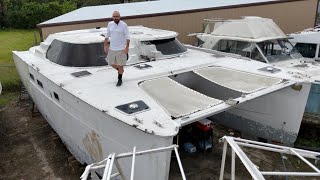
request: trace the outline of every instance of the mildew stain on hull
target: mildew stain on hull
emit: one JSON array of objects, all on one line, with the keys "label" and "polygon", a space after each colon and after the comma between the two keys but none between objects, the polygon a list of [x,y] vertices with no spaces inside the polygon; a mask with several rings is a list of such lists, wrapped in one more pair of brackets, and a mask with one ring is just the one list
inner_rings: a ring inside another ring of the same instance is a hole
[{"label": "mildew stain on hull", "polygon": [[99,135],[94,131],[93,131],[86,134],[82,141],[84,145],[84,146],[88,153],[95,161],[99,161],[103,160],[103,153],[101,144],[99,140]]}]

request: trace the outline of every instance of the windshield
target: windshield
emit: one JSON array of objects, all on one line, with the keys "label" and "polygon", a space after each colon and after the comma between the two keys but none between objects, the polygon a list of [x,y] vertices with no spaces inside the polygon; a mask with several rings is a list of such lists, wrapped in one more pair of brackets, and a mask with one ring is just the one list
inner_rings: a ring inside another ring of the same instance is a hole
[{"label": "windshield", "polygon": [[64,66],[79,67],[102,66],[107,65],[107,61],[105,60],[106,56],[106,55],[103,49],[103,42],[99,43],[83,44],[76,44],[64,42],[56,39],[54,40],[53,40],[50,46],[47,51],[46,58],[53,62]]},{"label": "windshield", "polygon": [[150,41],[146,41],[142,42],[143,44],[148,45],[155,45],[156,49],[162,53],[163,55],[167,55],[178,54],[188,51],[187,50],[176,38],[172,38],[168,39],[156,40]]},{"label": "windshield", "polygon": [[301,58],[302,57],[301,55],[292,45],[287,39],[280,39],[276,40],[270,40],[257,43],[258,46],[263,54],[270,63],[275,62],[283,61],[288,60]]},{"label": "windshield", "polygon": [[242,56],[250,58],[258,61],[265,62],[265,61],[258,50],[254,43],[248,42],[239,41],[231,40],[221,40],[211,49],[215,50],[229,53],[238,54]]}]

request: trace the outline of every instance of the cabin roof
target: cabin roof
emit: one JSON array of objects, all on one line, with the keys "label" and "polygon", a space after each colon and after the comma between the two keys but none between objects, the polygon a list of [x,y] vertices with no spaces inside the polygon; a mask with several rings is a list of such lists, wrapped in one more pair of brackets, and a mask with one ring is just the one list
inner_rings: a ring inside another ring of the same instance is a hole
[{"label": "cabin roof", "polygon": [[221,21],[223,22],[216,22],[214,26],[214,30],[211,33],[211,35],[218,36],[222,37],[235,38],[247,39],[247,41],[256,41],[270,39],[275,39],[288,38],[276,24],[272,19],[257,17],[245,17],[241,19],[240,19]]}]

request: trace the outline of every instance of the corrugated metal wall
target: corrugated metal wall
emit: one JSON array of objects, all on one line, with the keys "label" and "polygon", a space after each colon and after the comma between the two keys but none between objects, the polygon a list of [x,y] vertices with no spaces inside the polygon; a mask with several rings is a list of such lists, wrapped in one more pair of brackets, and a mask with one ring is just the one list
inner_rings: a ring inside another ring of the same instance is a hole
[{"label": "corrugated metal wall", "polygon": [[[254,6],[233,8],[189,13],[148,17],[123,20],[129,25],[143,25],[148,27],[172,30],[180,33],[179,38],[183,43],[194,44],[196,40],[194,37],[187,37],[188,33],[201,32],[203,29],[202,20],[206,18],[238,18],[242,16],[259,16],[273,19],[285,33],[289,33],[299,31],[314,26],[316,14],[317,0],[307,0],[303,1],[299,1],[285,2],[274,4],[260,5]],[[41,27],[43,38],[46,38],[50,33],[65,31],[69,30],[90,28],[106,26],[106,22],[97,22],[93,23],[87,23],[70,25],[66,25],[47,27]],[[112,12],[105,12],[108,13],[112,14]]]}]

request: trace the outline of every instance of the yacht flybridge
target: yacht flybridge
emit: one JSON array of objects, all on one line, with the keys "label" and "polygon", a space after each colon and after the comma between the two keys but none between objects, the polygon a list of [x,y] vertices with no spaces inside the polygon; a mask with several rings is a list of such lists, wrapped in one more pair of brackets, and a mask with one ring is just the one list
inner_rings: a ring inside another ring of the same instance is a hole
[{"label": "yacht flybridge", "polygon": [[293,69],[297,69],[304,72],[304,75],[316,80],[320,80],[320,64],[316,61],[303,58],[299,52],[292,45],[289,41],[290,37],[284,34],[278,26],[270,19],[258,17],[244,17],[241,19],[229,20],[213,21],[207,20],[209,24],[207,30],[213,29],[212,32],[206,33],[199,33],[195,35],[204,43],[200,47],[236,54],[255,60],[275,65],[281,67],[289,67]]},{"label": "yacht flybridge", "polygon": [[[171,31],[155,29],[139,26],[129,27],[131,39],[128,59],[122,87],[116,87],[117,73],[112,67],[107,65],[106,56],[103,51],[103,34],[107,29],[93,29],[72,31],[53,34],[38,46],[33,47],[28,51],[18,52],[14,50],[14,61],[22,81],[43,116],[57,133],[70,151],[79,162],[90,164],[104,159],[111,153],[127,152],[135,146],[140,150],[168,146],[173,143],[173,137],[177,135],[183,126],[226,111],[235,116],[243,117],[242,121],[234,122],[239,126],[243,126],[246,131],[267,139],[290,143],[295,141],[299,128],[310,88],[309,79],[283,68],[277,68],[238,56],[182,45],[176,38],[178,34]],[[137,158],[135,162],[140,164],[135,170],[135,179],[168,179],[171,152],[163,152]],[[131,160],[120,160],[119,162],[125,173],[131,168]],[[224,120],[230,124],[234,119],[230,118]],[[129,173],[123,175],[129,178]]]}]

